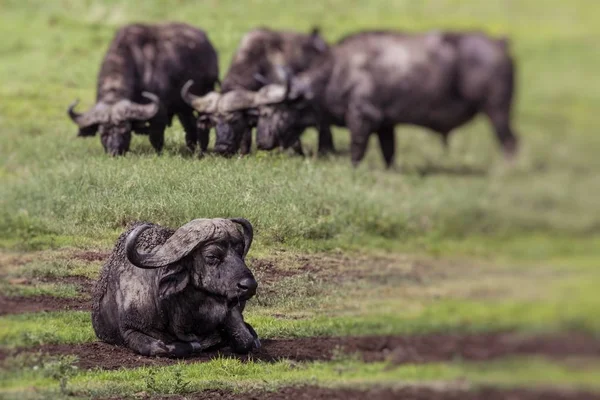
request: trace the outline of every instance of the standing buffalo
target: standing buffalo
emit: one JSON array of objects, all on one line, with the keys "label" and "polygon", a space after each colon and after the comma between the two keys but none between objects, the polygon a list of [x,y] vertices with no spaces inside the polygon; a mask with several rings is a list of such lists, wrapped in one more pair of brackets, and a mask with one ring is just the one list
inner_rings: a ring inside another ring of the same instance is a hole
[{"label": "standing buffalo", "polygon": [[164,142],[164,130],[171,124],[173,116],[177,115],[185,130],[187,147],[193,152],[198,141],[203,152],[208,144],[208,130],[197,128],[192,108],[181,99],[180,90],[186,81],[193,79],[195,83],[191,90],[198,94],[204,94],[212,90],[218,79],[218,60],[216,51],[203,31],[182,23],[170,23],[156,26],[139,24],[127,25],[118,31],[103,61],[98,78],[96,105],[82,115],[74,111],[77,101],[68,108],[69,116],[79,127],[79,136],[93,136],[99,131],[105,151],[112,155],[121,155],[129,150],[132,132],[149,135],[150,142],[158,153],[162,150]]},{"label": "standing buffalo", "polygon": [[326,117],[326,122],[349,128],[351,135],[351,156],[353,165],[357,165],[364,156],[371,133],[377,132],[385,163],[388,167],[393,164],[395,148],[394,125],[399,124],[412,124],[428,128],[440,134],[445,142],[453,129],[472,119],[477,113],[482,112],[488,116],[506,155],[511,156],[517,151],[517,140],[511,127],[510,119],[514,81],[513,61],[507,50],[506,40],[491,38],[481,33],[442,33],[408,34],[389,32],[363,32],[346,37],[325,54],[321,62],[293,79],[290,90],[272,90],[273,95],[256,106],[261,116],[258,123],[257,132],[259,147],[269,149],[281,144],[288,146],[295,142],[304,128],[318,122],[318,118]]},{"label": "standing buffalo", "polygon": [[103,269],[93,295],[92,323],[98,338],[108,343],[126,346],[141,355],[181,357],[212,347],[228,345],[235,351],[245,353],[261,345],[253,328],[244,322],[242,314],[245,304],[256,292],[257,283],[244,261],[253,240],[253,227],[246,219],[195,219],[175,231],[153,224],[136,224],[121,236]]},{"label": "standing buffalo", "polygon": [[[299,73],[314,67],[315,60],[320,60],[323,53],[328,52],[328,46],[315,28],[310,35],[286,31],[275,31],[264,28],[258,28],[249,32],[243,37],[221,86],[222,100],[219,94],[213,92],[202,98],[184,92],[183,96],[199,113],[198,125],[207,127],[215,126],[217,131],[216,152],[225,155],[231,155],[240,150],[243,155],[249,153],[252,141],[251,134],[252,128],[257,124],[258,114],[246,100],[252,97],[251,93],[270,83],[283,83],[284,78],[279,71],[283,65],[293,73]],[[319,126],[319,151],[325,153],[333,150],[333,143],[329,126]],[[301,151],[300,143],[296,142],[296,150]]]}]

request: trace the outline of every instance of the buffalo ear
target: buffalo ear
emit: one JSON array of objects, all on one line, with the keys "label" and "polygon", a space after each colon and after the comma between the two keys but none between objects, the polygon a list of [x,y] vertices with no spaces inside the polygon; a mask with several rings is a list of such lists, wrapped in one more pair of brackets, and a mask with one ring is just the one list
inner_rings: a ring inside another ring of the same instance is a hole
[{"label": "buffalo ear", "polygon": [[315,49],[320,53],[321,53],[327,50],[327,44],[323,38],[322,38],[319,27],[315,26],[316,27],[313,27],[310,35],[312,40],[312,44]]},{"label": "buffalo ear", "polygon": [[97,132],[99,125],[97,124],[93,124],[95,125],[87,126],[89,127],[80,128],[78,132],[77,137],[86,137],[95,136]]},{"label": "buffalo ear", "polygon": [[189,273],[184,265],[179,264],[171,266],[165,267],[158,283],[158,293],[161,300],[163,300],[182,292],[187,286],[190,280]]}]

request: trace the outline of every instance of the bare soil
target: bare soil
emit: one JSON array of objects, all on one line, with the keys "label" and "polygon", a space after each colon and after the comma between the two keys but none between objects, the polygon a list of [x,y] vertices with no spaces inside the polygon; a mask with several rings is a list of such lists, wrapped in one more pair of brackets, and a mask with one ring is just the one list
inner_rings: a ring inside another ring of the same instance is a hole
[{"label": "bare soil", "polygon": [[[321,360],[328,360],[355,355],[366,362],[388,361],[393,364],[422,363],[460,359],[475,361],[485,361],[511,355],[536,355],[564,359],[575,356],[588,357],[600,357],[600,340],[589,336],[578,334],[571,334],[539,336],[526,336],[509,333],[488,333],[484,334],[454,335],[436,334],[415,336],[355,337],[323,337],[263,340],[261,349],[249,355],[236,355],[225,349],[219,351],[203,353],[183,360],[188,363],[203,362],[222,356],[236,357],[244,361],[253,360],[272,362],[282,359],[287,359],[298,362]],[[12,354],[38,352],[52,356],[70,354],[78,356],[77,366],[82,369],[97,368],[111,370],[121,368],[133,368],[143,366],[170,365],[179,361],[174,359],[145,357],[138,355],[127,349],[98,342],[71,345],[67,344],[49,345],[0,352],[0,361]]]},{"label": "bare soil", "polygon": [[62,298],[44,295],[23,297],[23,296],[10,297],[0,294],[0,316],[10,314],[15,314],[36,312],[67,310],[91,310],[91,300],[82,298]]},{"label": "bare soil", "polygon": [[412,386],[400,388],[382,388],[378,387],[363,390],[346,388],[342,389],[336,389],[308,386],[282,388],[275,392],[255,391],[243,393],[235,393],[219,390],[208,390],[183,396],[151,397],[157,399],[181,400],[185,399],[194,400],[216,399],[223,400],[317,400],[321,399],[334,400],[357,400],[361,399],[396,400],[400,399],[407,400],[508,400],[595,400],[600,399],[600,395],[583,391],[573,391],[553,389],[527,389],[521,388],[507,389],[488,387],[470,390],[466,389],[436,388],[417,386]]},{"label": "bare soil", "polygon": [[4,294],[0,294],[0,315],[17,314],[35,312],[44,312],[70,310],[91,310],[91,302],[90,298],[94,281],[80,276],[69,276],[58,278],[46,278],[30,280],[24,279],[18,279],[16,283],[20,285],[30,285],[28,284],[55,282],[66,284],[72,284],[78,286],[81,295],[74,298],[65,298],[48,295],[28,296],[8,296]]},{"label": "bare soil", "polygon": [[72,253],[72,258],[85,261],[91,262],[106,261],[110,255],[110,252],[96,251],[80,251]]}]

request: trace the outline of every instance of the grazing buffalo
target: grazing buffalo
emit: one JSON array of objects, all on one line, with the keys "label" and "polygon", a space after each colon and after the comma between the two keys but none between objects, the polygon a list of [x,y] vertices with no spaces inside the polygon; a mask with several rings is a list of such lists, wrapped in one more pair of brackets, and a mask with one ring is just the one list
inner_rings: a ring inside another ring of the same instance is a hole
[{"label": "grazing buffalo", "polygon": [[196,219],[175,230],[152,224],[137,223],[120,237],[102,272],[93,294],[92,324],[98,338],[110,344],[123,345],[142,355],[151,356],[183,357],[210,347],[230,346],[234,351],[244,353],[261,346],[254,329],[244,322],[242,314],[245,304],[256,292],[257,282],[244,261],[253,240],[253,227],[246,219]]},{"label": "grazing buffalo", "polygon": [[[270,83],[283,83],[284,78],[280,72],[280,67],[285,66],[294,74],[302,72],[314,66],[315,60],[320,60],[323,53],[329,49],[316,28],[310,35],[286,31],[275,31],[264,28],[258,28],[247,33],[242,39],[227,73],[221,84],[221,94],[227,98],[219,101],[219,94],[212,92],[204,98],[194,102],[194,107],[199,114],[198,124],[205,127],[216,126],[217,138],[214,151],[224,155],[234,155],[239,149],[242,154],[249,153],[252,141],[251,132],[257,121],[258,115],[246,101],[253,95],[248,92],[253,92]],[[320,126],[319,131],[319,151],[325,153],[333,150],[332,136],[328,126]],[[300,143],[295,142],[296,150],[301,151]],[[190,96],[184,97],[191,102]]]},{"label": "grazing buffalo", "polygon": [[192,108],[181,99],[180,90],[190,78],[195,82],[191,90],[200,95],[211,91],[218,80],[218,61],[216,51],[203,31],[183,23],[170,23],[163,25],[152,25],[134,24],[125,26],[118,31],[102,63],[98,78],[96,105],[85,113],[79,114],[74,111],[77,101],[70,106],[68,112],[70,117],[79,127],[79,136],[93,136],[99,131],[105,151],[112,155],[121,155],[129,150],[132,132],[149,135],[150,142],[158,153],[162,150],[164,142],[164,130],[171,124],[173,116],[177,115],[185,130],[187,147],[193,152],[198,141],[202,151],[206,150],[209,131],[197,128]]},{"label": "grazing buffalo", "polygon": [[385,163],[388,167],[393,164],[395,148],[394,125],[399,124],[411,124],[428,128],[440,134],[445,143],[452,130],[470,120],[481,111],[488,116],[506,155],[511,156],[517,151],[517,140],[511,127],[511,111],[514,81],[513,61],[508,52],[506,39],[495,39],[480,33],[451,33],[433,32],[422,34],[409,34],[390,32],[365,32],[348,36],[332,47],[317,65],[292,79],[290,90],[271,90],[273,95],[256,106],[261,115],[257,129],[258,146],[269,150],[278,145],[291,146],[306,126],[314,125],[318,118],[325,118],[327,123],[347,127],[351,134],[351,156],[353,165],[357,165],[364,156],[371,133],[377,132]]}]

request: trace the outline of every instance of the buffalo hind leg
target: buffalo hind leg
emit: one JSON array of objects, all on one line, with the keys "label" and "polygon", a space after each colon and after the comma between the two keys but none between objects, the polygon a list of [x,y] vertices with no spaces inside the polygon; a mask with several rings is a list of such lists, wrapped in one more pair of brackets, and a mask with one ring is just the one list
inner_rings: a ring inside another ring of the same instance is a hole
[{"label": "buffalo hind leg", "polygon": [[122,335],[126,346],[141,355],[154,357],[155,356],[162,356],[164,357],[169,356],[169,350],[163,341],[153,338],[141,332],[130,329],[124,331]]},{"label": "buffalo hind leg", "polygon": [[199,138],[198,139],[199,130],[196,123],[196,119],[192,112],[182,112],[177,115],[184,129],[185,133],[185,137],[186,145],[189,151],[193,154],[196,148],[196,144]]},{"label": "buffalo hind leg", "polygon": [[506,158],[510,159],[514,157],[518,149],[518,140],[511,127],[510,114],[508,107],[497,107],[493,106],[488,108],[484,111],[489,118],[494,129],[498,140],[502,146]]},{"label": "buffalo hind leg", "polygon": [[179,358],[188,356],[196,352],[202,351],[220,344],[222,340],[219,334],[214,334],[196,341],[188,342],[183,342],[179,341],[166,344],[162,341],[151,337],[141,332],[133,330],[127,330],[123,335],[126,346],[141,355],[153,357],[172,357]]},{"label": "buffalo hind leg", "polygon": [[386,166],[386,168],[390,168],[394,164],[395,148],[395,138],[394,125],[390,126],[386,126],[379,129],[377,133],[378,135],[380,147]]}]

